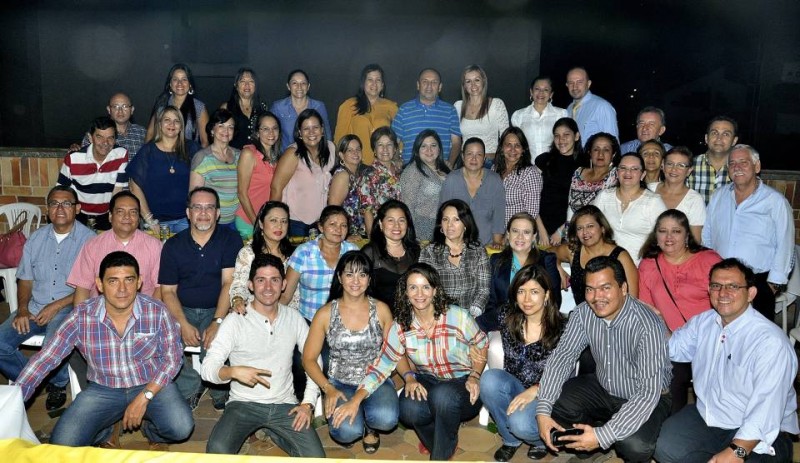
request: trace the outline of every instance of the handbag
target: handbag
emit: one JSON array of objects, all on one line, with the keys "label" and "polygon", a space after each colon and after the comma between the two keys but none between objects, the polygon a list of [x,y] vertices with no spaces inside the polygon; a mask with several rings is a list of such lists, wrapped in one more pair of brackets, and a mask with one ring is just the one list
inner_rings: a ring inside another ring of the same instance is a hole
[{"label": "handbag", "polygon": [[10,231],[4,234],[0,235],[0,268],[13,268],[18,266],[22,257],[24,245],[27,239],[21,230],[27,221],[27,213],[25,213],[25,218],[12,227]]}]

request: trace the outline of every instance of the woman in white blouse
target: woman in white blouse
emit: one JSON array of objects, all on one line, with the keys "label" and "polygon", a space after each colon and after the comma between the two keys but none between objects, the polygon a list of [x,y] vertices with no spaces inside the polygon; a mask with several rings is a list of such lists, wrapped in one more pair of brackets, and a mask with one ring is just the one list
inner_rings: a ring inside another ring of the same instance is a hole
[{"label": "woman in white blouse", "polygon": [[552,105],[553,91],[552,80],[545,76],[538,76],[530,83],[530,95],[531,105],[514,112],[511,118],[511,125],[522,129],[530,145],[532,156],[532,161],[541,154],[549,150],[553,141],[553,126],[557,120],[568,115],[566,110]]},{"label": "woman in white blouse", "polygon": [[689,148],[682,146],[672,147],[666,154],[662,166],[664,174],[664,180],[656,187],[655,192],[660,195],[667,208],[680,210],[685,213],[689,221],[691,233],[697,242],[701,242],[702,230],[706,217],[706,207],[702,195],[685,185],[686,179],[691,173],[693,168],[693,155]]},{"label": "woman in white blouse", "polygon": [[501,99],[488,97],[488,80],[485,72],[479,65],[469,65],[463,71],[461,80],[462,86],[462,100],[457,101],[454,105],[460,119],[460,126],[463,141],[476,136],[483,141],[486,148],[486,167],[491,167],[498,148],[498,140],[501,133],[509,126],[508,113],[504,103]]}]

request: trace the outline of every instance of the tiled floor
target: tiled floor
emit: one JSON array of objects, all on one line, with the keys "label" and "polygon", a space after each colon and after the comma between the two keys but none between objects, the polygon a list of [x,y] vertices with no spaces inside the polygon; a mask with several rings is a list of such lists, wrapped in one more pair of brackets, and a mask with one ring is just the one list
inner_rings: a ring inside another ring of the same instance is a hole
[{"label": "tiled floor", "polygon": [[[414,432],[400,427],[390,434],[382,436],[381,446],[377,453],[368,456],[364,451],[361,443],[357,442],[352,448],[346,449],[335,443],[329,437],[326,424],[317,418],[317,430],[328,457],[343,458],[390,460],[428,460],[428,456],[422,455],[417,450],[418,440]],[[493,461],[493,453],[501,444],[500,438],[485,427],[479,425],[476,418],[462,427],[459,433],[459,447],[453,459],[459,461]],[[184,443],[172,445],[169,451],[205,453],[206,442],[220,414],[213,409],[210,398],[206,395],[194,413],[195,421],[195,429],[190,439]],[[44,407],[45,393],[41,393],[30,407],[28,416],[32,429],[46,441],[58,418],[50,418]],[[267,438],[244,444],[241,454],[271,456],[287,456],[272,441]],[[121,442],[122,448],[147,450],[147,442],[140,432],[122,434]],[[540,462],[564,463],[570,459],[568,454],[548,456]],[[515,463],[531,462],[526,455],[527,447],[522,447],[511,461]],[[800,443],[795,443],[794,462],[800,462]],[[7,310],[4,304],[0,303],[0,321],[6,318]],[[618,458],[614,457],[609,462],[623,462]],[[3,378],[2,385],[7,382]]]}]

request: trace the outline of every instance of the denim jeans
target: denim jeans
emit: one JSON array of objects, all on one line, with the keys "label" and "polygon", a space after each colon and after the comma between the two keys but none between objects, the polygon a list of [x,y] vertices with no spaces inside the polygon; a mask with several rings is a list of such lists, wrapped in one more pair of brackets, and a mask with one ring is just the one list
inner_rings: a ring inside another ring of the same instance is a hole
[{"label": "denim jeans", "polygon": [[432,460],[448,460],[455,452],[458,440],[458,431],[461,422],[468,420],[477,415],[481,407],[481,401],[477,399],[475,404],[469,404],[469,393],[465,386],[467,377],[452,379],[438,379],[432,376],[419,374],[416,379],[427,389],[427,400],[414,400],[401,393],[400,402],[400,421],[415,430],[419,438],[425,447],[430,450]]},{"label": "denim jeans", "polygon": [[188,223],[188,219],[184,217],[180,219],[160,221],[159,224],[163,226],[164,225],[169,226],[171,234],[176,234],[184,230],[188,229],[189,225]]},{"label": "denim jeans", "polygon": [[[696,404],[689,404],[680,411],[669,418],[663,423],[658,439],[654,456],[660,463],[682,463],[707,462],[717,453],[727,448],[739,429],[725,429],[708,426],[697,410]],[[781,432],[772,445],[777,455],[773,456],[751,452],[746,461],[751,462],[788,462],[792,461],[793,446],[788,434]]]},{"label": "denim jeans", "polygon": [[[113,424],[121,420],[128,405],[142,390],[145,385],[128,388],[111,388],[90,382],[87,388],[80,393],[58,421],[51,436],[50,443],[68,446],[90,446],[107,440],[111,434]],[[151,442],[168,443],[186,440],[194,429],[194,422],[191,411],[178,392],[174,384],[170,383],[159,391],[147,406],[141,427],[143,433]]]},{"label": "denim jeans", "polygon": [[[387,379],[377,390],[361,403],[359,412],[355,417],[352,425],[346,420],[336,429],[329,421],[329,431],[331,438],[337,442],[344,444],[352,443],[363,436],[365,428],[386,432],[390,431],[396,427],[399,415],[399,401],[391,379]],[[359,387],[341,383],[335,380],[330,380],[331,384],[346,396],[348,400],[354,395]],[[343,404],[345,400],[339,399],[337,405]]]},{"label": "denim jeans", "polygon": [[490,369],[483,372],[481,379],[481,389],[480,396],[484,406],[488,409],[496,424],[504,445],[516,447],[524,442],[530,445],[539,446],[544,445],[540,437],[536,417],[536,399],[521,409],[509,415],[505,412],[512,400],[526,389],[516,377],[506,371],[498,369]]},{"label": "denim jeans", "polygon": [[[26,334],[19,334],[12,325],[15,318],[14,313],[0,326],[0,374],[11,380],[16,380],[29,360],[19,351],[19,346],[28,339],[34,336],[44,334],[46,339],[52,336],[72,310],[73,306],[69,305],[57,313],[47,325],[41,326],[29,319],[30,331]],[[66,361],[54,371],[50,379],[50,383],[59,387],[64,387],[69,381]]]},{"label": "denim jeans", "polygon": [[265,428],[271,438],[280,448],[293,457],[309,457],[324,458],[325,454],[318,436],[312,426],[300,431],[294,431],[292,424],[295,416],[288,413],[297,404],[265,404],[250,402],[232,401],[227,406],[222,416],[213,429],[207,443],[206,452],[216,454],[236,454],[248,436],[260,428]]},{"label": "denim jeans", "polygon": [[310,229],[315,225],[313,224],[309,225],[301,221],[293,220],[290,219],[289,224],[288,236],[293,237],[308,237],[310,233]]},{"label": "denim jeans", "polygon": [[[194,393],[198,392],[203,384],[200,374],[193,368],[191,358],[185,357],[180,371],[175,381],[175,383],[182,396],[187,399],[191,397]],[[188,322],[192,325],[202,334],[204,331],[214,320],[215,309],[194,308],[182,307]],[[227,394],[229,389],[228,385],[205,384],[209,389],[212,400],[216,403],[226,400]],[[200,359],[201,363],[207,353],[205,348],[201,348]]]}]

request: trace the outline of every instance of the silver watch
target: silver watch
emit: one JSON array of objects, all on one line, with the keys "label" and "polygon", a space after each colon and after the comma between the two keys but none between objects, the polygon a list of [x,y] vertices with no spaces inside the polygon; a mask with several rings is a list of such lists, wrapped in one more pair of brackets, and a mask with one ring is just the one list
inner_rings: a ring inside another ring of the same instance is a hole
[{"label": "silver watch", "polygon": [[143,392],[144,397],[149,401],[152,401],[155,395],[156,394],[152,391],[148,389],[144,389]]}]

